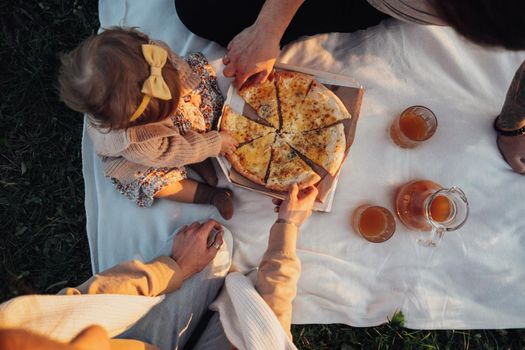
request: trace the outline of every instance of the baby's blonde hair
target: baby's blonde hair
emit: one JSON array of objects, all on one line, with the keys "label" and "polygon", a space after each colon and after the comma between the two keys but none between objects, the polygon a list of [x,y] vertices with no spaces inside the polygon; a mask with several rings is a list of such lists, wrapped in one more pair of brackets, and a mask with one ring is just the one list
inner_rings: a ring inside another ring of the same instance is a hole
[{"label": "baby's blonde hair", "polygon": [[141,90],[143,83],[149,75],[150,68],[143,56],[141,46],[149,43],[149,38],[144,34],[132,28],[113,27],[97,35],[89,37],[76,48],[62,57],[62,63],[59,74],[59,87],[61,99],[73,110],[90,115],[94,124],[100,127],[114,129],[122,129],[135,125],[139,125],[163,120],[167,117],[176,109],[180,95],[180,83],[178,71],[174,67],[169,60],[162,69],[162,74],[171,92],[173,98],[167,101],[153,98],[144,112],[136,121],[131,122],[130,118],[136,110],[143,97]]}]

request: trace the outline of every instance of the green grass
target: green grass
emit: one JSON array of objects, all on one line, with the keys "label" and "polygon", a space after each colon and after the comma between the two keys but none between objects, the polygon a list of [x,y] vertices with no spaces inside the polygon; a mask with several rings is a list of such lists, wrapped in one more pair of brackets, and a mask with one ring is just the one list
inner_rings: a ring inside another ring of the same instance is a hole
[{"label": "green grass", "polygon": [[85,229],[84,199],[80,149],[82,117],[66,108],[58,99],[56,91],[56,78],[59,65],[59,53],[73,48],[84,38],[98,29],[97,1],[54,1],[40,2],[11,0],[0,2],[1,30],[0,53],[1,57],[0,144],[0,204],[2,233],[0,248],[0,298],[4,300],[16,295],[37,292],[55,292],[64,286],[80,282],[90,274],[90,264]]},{"label": "green grass", "polygon": [[[89,251],[85,231],[84,194],[80,153],[82,117],[66,108],[58,99],[56,91],[56,79],[60,53],[72,49],[84,38],[98,30],[97,1],[74,0],[34,1],[11,0],[0,2],[0,86],[1,90],[0,111],[0,302],[18,295],[33,293],[55,293],[63,287],[76,285],[90,277]],[[304,349],[525,349],[525,330],[415,331],[403,328],[401,320],[395,319],[388,324],[370,328],[355,328],[343,325],[318,325],[294,326],[293,331],[298,347]]]}]

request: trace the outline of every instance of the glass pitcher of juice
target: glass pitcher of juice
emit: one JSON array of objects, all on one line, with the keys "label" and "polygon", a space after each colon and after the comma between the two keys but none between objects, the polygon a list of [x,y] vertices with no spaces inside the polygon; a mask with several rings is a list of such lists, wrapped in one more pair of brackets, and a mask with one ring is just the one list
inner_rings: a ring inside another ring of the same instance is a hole
[{"label": "glass pitcher of juice", "polygon": [[402,223],[410,229],[422,231],[433,231],[432,236],[427,240],[419,241],[426,246],[435,246],[438,241],[446,231],[453,231],[458,229],[463,226],[468,217],[469,211],[469,205],[465,194],[459,187],[444,188],[440,185],[429,180],[414,180],[405,184],[399,188],[395,201],[396,211]]}]

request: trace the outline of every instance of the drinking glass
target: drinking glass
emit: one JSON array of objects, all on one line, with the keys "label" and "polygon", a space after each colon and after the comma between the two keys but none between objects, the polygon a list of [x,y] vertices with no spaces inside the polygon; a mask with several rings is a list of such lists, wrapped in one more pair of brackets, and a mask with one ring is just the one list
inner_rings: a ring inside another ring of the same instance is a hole
[{"label": "drinking glass", "polygon": [[432,137],[436,131],[438,124],[436,116],[431,110],[423,106],[411,106],[403,111],[393,122],[390,128],[390,135],[394,143],[403,148],[414,148]]},{"label": "drinking glass", "polygon": [[376,243],[380,243],[386,241],[394,234],[396,226],[395,219],[391,212],[387,209],[383,207],[366,204],[364,204],[355,209],[352,216],[352,225],[355,231],[368,241]]}]

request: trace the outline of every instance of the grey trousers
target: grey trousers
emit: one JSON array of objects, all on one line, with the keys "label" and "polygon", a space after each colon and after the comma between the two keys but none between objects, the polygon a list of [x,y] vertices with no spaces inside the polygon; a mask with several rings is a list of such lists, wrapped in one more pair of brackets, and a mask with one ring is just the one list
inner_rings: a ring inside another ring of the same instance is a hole
[{"label": "grey trousers", "polygon": [[[207,268],[184,282],[181,288],[167,295],[164,300],[153,308],[131,328],[116,338],[134,339],[146,342],[156,346],[163,350],[183,350],[202,317],[208,310],[208,306],[213,302],[223,285],[224,277],[208,277]],[[206,327],[193,348],[201,350],[214,349],[219,350],[232,348],[224,333],[218,314],[214,312]]]}]

